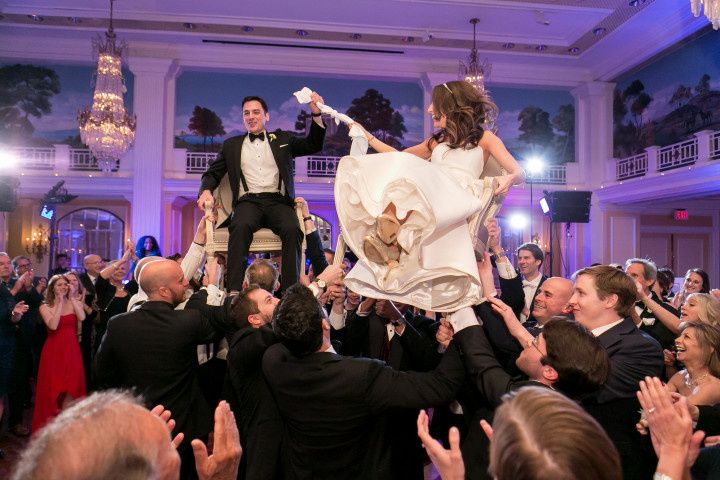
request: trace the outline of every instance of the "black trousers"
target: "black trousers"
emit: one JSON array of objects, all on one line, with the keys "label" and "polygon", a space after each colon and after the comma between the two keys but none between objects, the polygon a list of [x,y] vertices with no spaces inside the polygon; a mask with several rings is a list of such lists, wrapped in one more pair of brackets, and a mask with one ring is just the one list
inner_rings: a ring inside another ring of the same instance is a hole
[{"label": "black trousers", "polygon": [[258,194],[247,194],[240,198],[235,207],[229,227],[227,290],[241,290],[248,261],[248,252],[252,239],[253,233],[262,228],[269,228],[281,238],[282,244],[281,287],[283,291],[299,280],[302,239],[302,232],[299,227],[298,220],[290,200],[281,194],[265,193]]}]

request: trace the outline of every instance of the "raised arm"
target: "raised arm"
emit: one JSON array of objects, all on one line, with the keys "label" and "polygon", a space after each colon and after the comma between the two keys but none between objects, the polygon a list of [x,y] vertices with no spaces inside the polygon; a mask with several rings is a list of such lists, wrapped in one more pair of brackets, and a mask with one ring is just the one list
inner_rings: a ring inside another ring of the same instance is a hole
[{"label": "raised arm", "polygon": [[84,302],[77,298],[77,287],[73,283],[69,283],[69,300],[74,312],[76,316],[79,321],[84,321],[86,316],[84,308]]},{"label": "raised arm", "polygon": [[53,331],[57,329],[59,324],[61,313],[64,306],[65,298],[60,297],[56,299],[56,304],[52,308],[46,304],[41,305],[39,309],[42,319],[48,329]]},{"label": "raised arm", "polygon": [[113,275],[122,264],[129,261],[133,254],[133,248],[129,244],[123,255],[120,259],[114,262],[111,262],[101,271],[99,275],[103,278],[107,280]]},{"label": "raised arm", "polygon": [[486,300],[492,305],[493,310],[502,317],[509,331],[518,341],[522,346],[526,345],[535,338],[524,328],[513,312],[511,308],[503,302],[496,298],[490,297]]},{"label": "raised arm", "polygon": [[681,319],[672,312],[668,310],[662,305],[654,300],[651,295],[644,294],[644,290],[637,280],[635,281],[638,291],[638,297],[653,313],[656,318],[671,331],[675,334],[679,334]]},{"label": "raised arm", "polygon": [[505,194],[509,190],[510,186],[522,183],[525,179],[525,175],[523,170],[507,149],[502,141],[495,134],[490,131],[485,131],[479,143],[480,147],[486,152],[486,161],[490,154],[507,173],[507,179],[502,182],[495,194]]}]

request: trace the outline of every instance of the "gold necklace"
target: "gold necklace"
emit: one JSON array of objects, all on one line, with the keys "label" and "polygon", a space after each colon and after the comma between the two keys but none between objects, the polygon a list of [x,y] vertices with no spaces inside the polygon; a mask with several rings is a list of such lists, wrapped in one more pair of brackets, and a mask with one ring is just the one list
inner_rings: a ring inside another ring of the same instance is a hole
[{"label": "gold necklace", "polygon": [[684,381],[686,386],[691,390],[691,392],[695,393],[695,390],[699,388],[701,381],[710,375],[710,371],[705,373],[696,378],[692,378],[692,377],[688,370],[686,370]]}]

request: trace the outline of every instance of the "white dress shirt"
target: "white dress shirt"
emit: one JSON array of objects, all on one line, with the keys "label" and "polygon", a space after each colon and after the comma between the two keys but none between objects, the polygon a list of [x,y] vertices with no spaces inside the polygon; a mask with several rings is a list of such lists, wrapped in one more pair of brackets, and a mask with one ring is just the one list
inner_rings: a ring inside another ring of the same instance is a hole
[{"label": "white dress shirt", "polygon": [[595,337],[597,337],[616,326],[623,322],[624,318],[617,321],[604,326],[598,327],[590,331]]},{"label": "white dress shirt", "polygon": [[[247,184],[249,193],[278,192],[278,186],[280,182],[280,174],[269,143],[267,132],[264,140],[256,139],[251,143],[249,135],[245,138],[242,146],[241,155],[241,168]],[[243,191],[242,181],[239,189]]]},{"label": "white dress shirt", "polygon": [[[522,281],[524,296],[525,303],[525,307],[530,313],[533,300],[538,287],[542,278],[542,275],[538,273],[537,277],[533,280],[529,280],[523,279]],[[520,318],[520,322],[525,322],[529,316],[521,313]]]}]

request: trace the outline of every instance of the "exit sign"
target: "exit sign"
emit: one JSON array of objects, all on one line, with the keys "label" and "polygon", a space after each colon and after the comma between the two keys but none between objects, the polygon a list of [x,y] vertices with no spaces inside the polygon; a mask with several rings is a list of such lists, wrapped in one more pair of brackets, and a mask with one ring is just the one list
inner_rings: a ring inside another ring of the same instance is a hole
[{"label": "exit sign", "polygon": [[687,210],[685,209],[676,209],[674,212],[674,219],[678,221],[687,221],[689,218],[689,214]]}]

